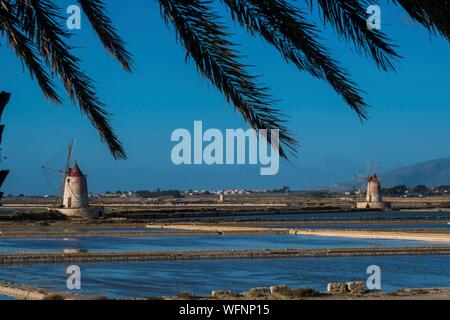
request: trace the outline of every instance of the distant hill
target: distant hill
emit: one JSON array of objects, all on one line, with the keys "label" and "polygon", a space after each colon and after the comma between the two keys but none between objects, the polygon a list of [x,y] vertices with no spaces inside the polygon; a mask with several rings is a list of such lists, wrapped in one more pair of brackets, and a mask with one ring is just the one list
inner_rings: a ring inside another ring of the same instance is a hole
[{"label": "distant hill", "polygon": [[431,187],[442,185],[450,185],[450,157],[441,159],[428,161],[419,163],[412,166],[391,170],[381,174],[383,185],[387,187],[404,184],[409,187],[412,187],[421,184]]},{"label": "distant hill", "polygon": [[[450,185],[450,157],[446,158],[428,161],[415,164],[411,166],[391,170],[380,174],[382,185],[384,187],[390,187],[398,185],[405,185],[409,187],[413,187],[417,185],[425,185],[429,187],[444,185]],[[354,180],[351,181],[341,182],[331,186],[329,188],[340,189],[350,189],[354,187],[358,188],[362,185]]]}]

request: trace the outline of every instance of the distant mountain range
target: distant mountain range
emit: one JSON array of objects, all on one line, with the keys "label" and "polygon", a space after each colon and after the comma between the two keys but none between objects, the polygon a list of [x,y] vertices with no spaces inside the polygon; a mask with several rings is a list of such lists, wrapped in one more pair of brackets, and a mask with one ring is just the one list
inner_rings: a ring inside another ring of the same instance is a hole
[{"label": "distant mountain range", "polygon": [[[405,185],[409,187],[413,187],[417,185],[425,185],[429,187],[444,185],[450,185],[450,157],[423,162],[410,166],[387,171],[379,174],[381,181],[383,187],[390,187],[398,185]],[[337,183],[328,187],[334,189],[352,189],[353,187],[360,188],[362,183],[354,180]]]}]

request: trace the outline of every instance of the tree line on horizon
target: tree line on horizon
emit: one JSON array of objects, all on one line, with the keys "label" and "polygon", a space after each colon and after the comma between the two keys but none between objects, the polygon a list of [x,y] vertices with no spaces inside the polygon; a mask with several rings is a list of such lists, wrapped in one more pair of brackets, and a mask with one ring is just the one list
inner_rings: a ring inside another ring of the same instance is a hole
[{"label": "tree line on horizon", "polygon": [[406,197],[429,196],[439,196],[450,195],[450,185],[445,185],[432,187],[428,187],[424,185],[418,185],[414,187],[409,187],[409,188],[405,185],[399,185],[389,188],[382,188],[382,192],[383,196],[394,197]]}]

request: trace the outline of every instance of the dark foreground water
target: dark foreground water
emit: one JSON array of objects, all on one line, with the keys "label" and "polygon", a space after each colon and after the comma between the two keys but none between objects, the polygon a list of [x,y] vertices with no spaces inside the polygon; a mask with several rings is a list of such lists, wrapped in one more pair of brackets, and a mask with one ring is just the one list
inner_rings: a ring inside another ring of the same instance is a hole
[{"label": "dark foreground water", "polygon": [[22,239],[10,238],[0,239],[0,253],[41,252],[61,252],[65,249],[82,249],[91,252],[110,252],[119,251],[123,252],[152,251],[205,250],[224,250],[257,249],[302,248],[332,248],[336,247],[347,248],[382,246],[423,246],[446,245],[445,243],[436,243],[420,241],[382,239],[360,239],[296,235],[191,235],[189,236],[125,237],[104,236],[96,237],[62,238],[36,238]]},{"label": "dark foreground water", "polygon": [[[92,294],[103,294],[109,297],[135,297],[170,295],[174,295],[183,291],[189,291],[195,294],[209,294],[211,290],[220,289],[241,292],[253,287],[285,284],[294,287],[310,287],[323,292],[328,282],[361,280],[366,281],[368,276],[366,272],[368,265],[378,265],[381,269],[381,282],[383,292],[410,287],[450,287],[450,256],[423,256],[405,257],[362,257],[340,258],[305,258],[242,260],[161,261],[130,263],[80,263],[82,292]],[[66,290],[66,265],[53,265],[9,266],[0,268],[0,279],[24,284],[61,290]]]}]

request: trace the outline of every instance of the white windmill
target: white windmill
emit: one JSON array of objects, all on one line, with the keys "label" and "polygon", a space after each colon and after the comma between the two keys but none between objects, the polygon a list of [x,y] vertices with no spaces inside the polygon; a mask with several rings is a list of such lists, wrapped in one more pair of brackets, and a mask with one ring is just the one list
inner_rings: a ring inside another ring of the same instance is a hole
[{"label": "white windmill", "polygon": [[371,171],[370,166],[370,162],[367,163],[367,175],[365,176],[357,175],[356,177],[366,185],[366,196],[365,201],[357,201],[357,208],[362,209],[384,209],[389,208],[390,204],[383,201],[381,189],[381,182],[379,176],[375,173],[380,164],[379,160]]},{"label": "white windmill", "polygon": [[99,207],[93,208],[89,208],[88,194],[87,177],[83,174],[76,161],[72,167],[71,165],[75,140],[72,140],[68,147],[66,165],[64,169],[54,169],[44,166],[42,168],[43,170],[60,172],[62,176],[62,182],[60,190],[58,211],[68,216],[94,217],[103,216],[104,209]]}]

